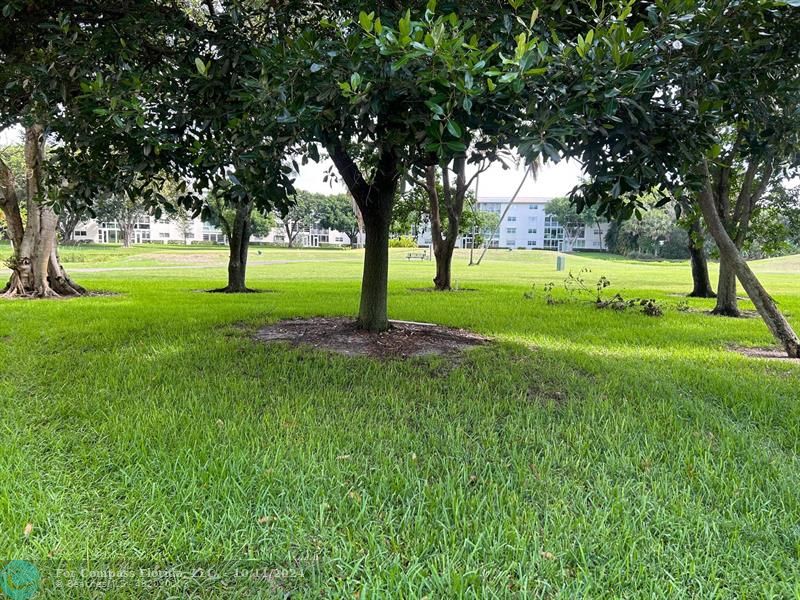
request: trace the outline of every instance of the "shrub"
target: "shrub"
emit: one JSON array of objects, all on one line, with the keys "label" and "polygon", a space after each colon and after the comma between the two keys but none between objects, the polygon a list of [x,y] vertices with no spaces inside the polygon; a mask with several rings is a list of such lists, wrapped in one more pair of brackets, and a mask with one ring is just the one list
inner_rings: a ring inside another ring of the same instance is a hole
[{"label": "shrub", "polygon": [[418,243],[413,237],[409,236],[402,236],[397,238],[393,238],[389,240],[389,248],[414,248],[418,247]]}]

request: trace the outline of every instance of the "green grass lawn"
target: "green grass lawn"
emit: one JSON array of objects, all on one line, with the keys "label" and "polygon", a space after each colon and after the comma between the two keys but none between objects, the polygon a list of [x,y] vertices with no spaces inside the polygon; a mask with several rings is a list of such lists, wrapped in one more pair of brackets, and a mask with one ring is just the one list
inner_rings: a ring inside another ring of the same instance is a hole
[{"label": "green grass lawn", "polygon": [[[482,266],[467,268],[465,254],[457,255],[454,279],[474,292],[439,294],[411,291],[431,283],[433,263],[405,261],[406,250],[392,251],[390,309],[393,318],[461,326],[496,337],[497,344],[472,350],[456,361],[435,357],[385,363],[251,341],[257,326],[291,316],[353,315],[357,309],[362,252],[253,249],[249,284],[268,293],[237,296],[201,293],[224,283],[225,249],[159,248],[110,249],[89,247],[63,250],[66,264],[79,284],[118,294],[63,301],[0,301],[0,560],[29,559],[45,577],[38,598],[253,597],[334,598],[655,597],[800,598],[800,364],[744,357],[729,347],[773,345],[760,319],[733,320],[706,315],[713,301],[688,299],[689,312],[677,308],[691,281],[688,264],[569,256],[568,269],[589,268],[588,285],[605,275],[613,282],[606,295],[655,297],[666,307],[664,317],[596,310],[585,297],[548,306],[542,284],[562,281],[553,253],[492,251]],[[800,256],[753,263],[793,324],[800,328]],[[135,570],[137,577],[106,577],[77,570]],[[135,569],[175,568],[158,576]],[[536,283],[535,298],[522,297]]]}]

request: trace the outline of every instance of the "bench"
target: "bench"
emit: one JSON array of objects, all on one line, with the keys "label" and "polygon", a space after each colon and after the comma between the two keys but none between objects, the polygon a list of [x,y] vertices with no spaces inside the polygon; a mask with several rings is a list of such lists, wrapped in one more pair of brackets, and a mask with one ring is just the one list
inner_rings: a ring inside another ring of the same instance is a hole
[{"label": "bench", "polygon": [[422,260],[427,260],[427,251],[422,251],[424,252],[411,252],[406,255],[406,259],[409,260],[415,259]]}]

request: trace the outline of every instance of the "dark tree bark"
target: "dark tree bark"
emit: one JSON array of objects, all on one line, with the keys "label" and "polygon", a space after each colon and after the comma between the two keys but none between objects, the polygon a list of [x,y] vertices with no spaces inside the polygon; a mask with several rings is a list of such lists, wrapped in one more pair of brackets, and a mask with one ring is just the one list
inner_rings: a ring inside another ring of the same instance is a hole
[{"label": "dark tree bark", "polygon": [[[464,157],[453,160],[453,170],[456,175],[455,185],[452,185],[447,164],[442,167],[442,198],[440,198],[437,188],[436,166],[427,166],[425,187],[429,200],[433,251],[436,262],[436,274],[433,281],[436,291],[446,291],[451,290],[452,269],[452,259],[463,213],[464,201],[468,188],[466,180],[466,161]],[[447,214],[447,227],[443,228],[441,219],[442,203]]]},{"label": "dark tree bark", "polygon": [[360,307],[357,322],[359,328],[373,332],[389,330],[388,307],[388,245],[393,202],[400,178],[400,160],[391,146],[381,147],[376,166],[368,184],[359,168],[340,141],[333,140],[325,145],[331,158],[357,204],[363,218],[366,237],[364,266],[362,280]]},{"label": "dark tree bark", "polygon": [[23,224],[17,196],[13,191],[14,177],[6,165],[0,162],[0,182],[3,194],[3,200],[0,206],[9,225],[14,253],[8,264],[12,271],[10,280],[2,292],[7,297],[52,297],[82,295],[87,292],[69,278],[60,262],[57,251],[57,232],[58,218],[53,209],[42,202],[44,146],[46,134],[42,125],[33,125],[25,130],[26,193],[27,223]]},{"label": "dark tree bark", "polygon": [[391,200],[377,203],[374,209],[364,213],[366,239],[360,303],[359,307],[358,324],[360,328],[375,332],[385,331],[389,328],[388,311],[388,269],[389,255],[388,250],[391,215]]},{"label": "dark tree bark", "polygon": [[79,212],[65,211],[60,214],[58,227],[61,238],[62,244],[67,245],[74,243],[74,236],[75,230],[80,222],[82,217]]},{"label": "dark tree bark", "polygon": [[[733,156],[739,145],[741,140],[737,139],[727,158],[721,161],[710,175],[712,185],[709,189],[721,223],[739,253],[746,240],[752,216],[757,204],[765,192],[770,182],[774,168],[769,156],[762,160],[751,160],[743,174],[739,193],[731,203],[730,194]],[[720,251],[720,266],[716,305],[712,312],[717,315],[733,317],[741,317],[736,292],[736,283],[737,271],[730,258]]]},{"label": "dark tree bark", "polygon": [[[781,344],[789,357],[800,358],[800,340],[785,317],[780,311],[776,304],[744,260],[736,244],[729,234],[720,216],[710,183],[710,177],[706,177],[707,185],[699,195],[699,203],[710,232],[714,238],[721,254],[732,267],[736,275],[767,326],[773,335]],[[708,168],[705,164],[705,174],[708,175]]]},{"label": "dark tree bark", "polygon": [[[436,177],[436,166],[427,166],[426,171],[426,182],[416,182],[423,187],[428,195],[434,256],[436,260],[436,275],[434,279],[434,286],[437,291],[446,291],[451,289],[453,253],[460,231],[465,199],[471,184],[479,174],[485,171],[487,166],[484,162],[468,182],[466,175],[466,157],[460,157],[453,160],[452,170],[455,174],[455,182],[451,181],[450,173],[447,165],[442,165],[442,197],[439,196]],[[447,213],[447,228],[442,226],[442,209]]]},{"label": "dark tree bark", "polygon": [[229,243],[228,281],[226,287],[214,291],[222,293],[249,293],[253,291],[246,286],[246,274],[249,246],[252,233],[252,213],[255,203],[251,200],[246,202],[240,202],[236,204],[233,216],[230,221],[220,212],[220,221]]},{"label": "dark tree bark", "polygon": [[293,224],[285,221],[283,225],[287,236],[287,247],[292,248],[298,232],[295,229]]},{"label": "dark tree bark", "polygon": [[689,238],[688,245],[690,256],[693,284],[693,288],[689,296],[703,298],[714,298],[716,295],[711,286],[707,258],[704,249],[704,240],[703,231],[698,217],[695,214],[691,219],[688,229]]},{"label": "dark tree bark", "polygon": [[717,292],[717,301],[712,313],[719,316],[736,317],[742,316],[738,306],[736,278],[736,273],[735,268],[728,256],[720,252],[719,273]]}]

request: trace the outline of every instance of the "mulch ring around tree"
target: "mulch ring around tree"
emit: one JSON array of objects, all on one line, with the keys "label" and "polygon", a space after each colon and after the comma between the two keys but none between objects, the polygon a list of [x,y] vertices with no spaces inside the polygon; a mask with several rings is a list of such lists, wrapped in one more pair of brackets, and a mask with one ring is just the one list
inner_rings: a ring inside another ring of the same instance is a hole
[{"label": "mulch ring around tree", "polygon": [[360,330],[352,319],[340,318],[315,317],[306,319],[291,319],[278,322],[260,329],[255,335],[256,340],[268,342],[285,342],[295,346],[308,346],[349,356],[366,356],[383,359],[404,358],[433,355],[454,355],[472,347],[481,346],[491,342],[489,338],[465,330],[424,323],[401,321],[392,321],[388,332],[372,333]]},{"label": "mulch ring around tree", "polygon": [[757,358],[775,360],[783,360],[800,364],[800,358],[790,358],[783,349],[775,347],[746,347],[733,345],[728,347],[730,350],[751,358]]}]

